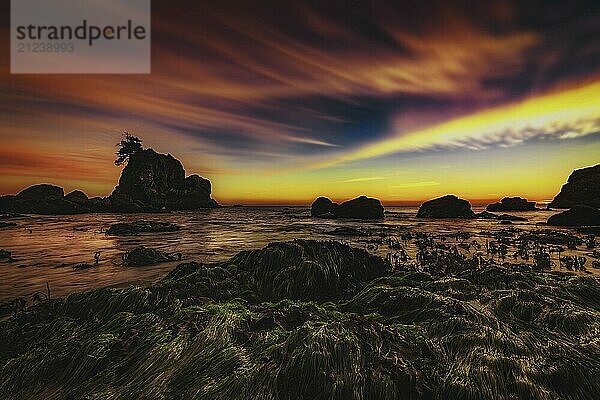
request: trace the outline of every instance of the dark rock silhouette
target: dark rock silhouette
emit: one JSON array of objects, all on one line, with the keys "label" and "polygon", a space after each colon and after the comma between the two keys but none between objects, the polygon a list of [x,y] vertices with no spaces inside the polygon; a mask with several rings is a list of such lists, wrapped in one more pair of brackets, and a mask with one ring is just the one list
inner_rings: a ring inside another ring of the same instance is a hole
[{"label": "dark rock silhouette", "polygon": [[64,196],[64,192],[63,188],[56,186],[48,184],[39,184],[27,188],[20,192],[16,197],[22,200],[29,200],[40,201],[45,200],[49,201],[62,199]]},{"label": "dark rock silhouette", "polygon": [[79,204],[72,202],[65,198],[63,189],[57,186],[46,184],[39,184],[27,188],[16,195],[0,196],[0,212],[7,213],[22,213],[45,214],[75,214],[89,212],[89,209]]},{"label": "dark rock silhouette", "polygon": [[552,216],[548,219],[547,224],[554,226],[600,226],[600,209],[582,205],[578,205],[568,210]]},{"label": "dark rock silhouette", "polygon": [[475,214],[476,218],[481,219],[488,219],[504,221],[527,221],[527,219],[523,217],[516,216],[507,214],[496,214],[486,211],[482,211],[482,212]]},{"label": "dark rock silhouette", "polygon": [[119,235],[119,236],[136,235],[142,233],[172,232],[180,230],[179,226],[174,224],[165,222],[149,221],[140,220],[128,223],[117,223],[110,226],[106,233],[108,235]]},{"label": "dark rock silhouette", "polygon": [[312,203],[311,208],[311,216],[316,217],[322,217],[328,215],[328,214],[333,215],[334,210],[339,204],[332,202],[329,198],[323,197],[319,197]]},{"label": "dark rock silhouette", "polygon": [[185,176],[185,171],[181,163],[170,155],[160,154],[151,149],[144,149],[130,155],[128,164],[123,170],[118,185],[110,196],[106,198],[96,197],[89,199],[85,193],[79,190],[72,191],[65,196],[63,188],[48,184],[41,184],[32,186],[15,195],[0,196],[0,213],[49,214],[68,214],[116,212],[127,213],[156,212],[174,210],[189,210],[220,207],[211,197],[211,182],[197,175]]},{"label": "dark rock silhouette", "polygon": [[422,204],[419,209],[417,215],[418,218],[452,218],[471,219],[475,218],[475,213],[471,210],[471,205],[467,200],[461,199],[454,195],[447,195],[442,197],[428,201]]},{"label": "dark rock silhouette", "polygon": [[560,192],[547,207],[551,208],[570,208],[577,205],[584,205],[597,208],[600,208],[600,164],[594,166],[577,170],[570,175],[566,184],[562,187]]},{"label": "dark rock silhouette", "polygon": [[165,262],[177,260],[177,257],[156,249],[141,246],[127,252],[123,257],[124,264],[129,267],[138,267],[154,265]]},{"label": "dark rock silhouette", "polygon": [[70,201],[70,202],[84,206],[88,203],[89,199],[87,195],[83,192],[79,190],[75,190],[64,196],[65,200]]},{"label": "dark rock silhouette", "polygon": [[158,153],[151,149],[144,149],[136,152],[130,156],[127,165],[123,170],[118,185],[109,198],[115,211],[124,212],[156,211],[161,209],[170,210],[189,210],[201,208],[213,208],[219,206],[211,197],[211,186],[210,181],[197,175],[192,175],[186,178],[184,169],[180,161],[171,156]]},{"label": "dark rock silhouette", "polygon": [[366,233],[355,228],[349,227],[338,227],[331,231],[327,232],[328,235],[339,236],[366,236]]},{"label": "dark rock silhouette", "polygon": [[320,197],[313,202],[311,209],[311,215],[322,218],[329,218],[368,219],[384,219],[384,209],[379,200],[363,196],[359,197],[339,204],[339,205],[324,197]]},{"label": "dark rock silhouette", "polygon": [[535,202],[519,197],[504,197],[500,202],[489,204],[486,208],[487,211],[497,212],[500,211],[532,211],[537,210]]}]

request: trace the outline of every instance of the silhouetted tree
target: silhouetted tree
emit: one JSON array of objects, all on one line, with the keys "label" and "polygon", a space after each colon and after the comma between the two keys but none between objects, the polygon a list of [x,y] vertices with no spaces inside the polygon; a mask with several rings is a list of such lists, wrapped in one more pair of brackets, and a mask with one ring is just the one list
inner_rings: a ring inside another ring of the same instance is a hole
[{"label": "silhouetted tree", "polygon": [[115,153],[117,157],[115,161],[115,166],[120,166],[129,160],[130,156],[142,149],[142,140],[137,137],[132,135],[128,132],[124,132],[122,139],[117,145],[119,148],[117,152]]}]

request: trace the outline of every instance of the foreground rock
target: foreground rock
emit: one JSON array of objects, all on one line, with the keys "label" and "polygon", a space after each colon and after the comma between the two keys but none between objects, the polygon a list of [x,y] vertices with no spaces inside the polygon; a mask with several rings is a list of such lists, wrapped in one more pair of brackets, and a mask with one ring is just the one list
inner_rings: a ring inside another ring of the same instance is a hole
[{"label": "foreground rock", "polygon": [[123,257],[124,264],[129,267],[138,267],[154,265],[171,261],[181,260],[181,254],[173,255],[156,249],[140,246],[126,253]]},{"label": "foreground rock", "polygon": [[533,211],[537,210],[535,202],[519,197],[504,197],[500,202],[489,204],[486,208],[487,211],[495,212],[512,211]]},{"label": "foreground rock", "polygon": [[[280,243],[272,243],[260,250],[242,251],[227,261],[210,265],[205,265],[194,263],[183,264],[167,275],[167,279],[180,279],[187,275],[191,282],[201,282],[200,286],[213,285],[214,281],[199,281],[198,278],[215,267],[217,272],[235,286],[229,294],[236,297],[249,290],[255,293],[250,297],[263,301],[277,301],[285,299],[300,299],[321,301],[347,299],[350,293],[355,292],[366,282],[390,272],[391,267],[388,262],[361,249],[354,248],[338,242],[332,241],[321,242],[309,240],[296,240],[292,242]],[[227,295],[224,285],[220,290],[216,291],[209,287],[207,292],[215,292],[216,296]]]},{"label": "foreground rock", "polygon": [[334,218],[361,219],[365,220],[380,219],[384,219],[384,209],[379,200],[363,196],[359,197],[339,204],[339,205],[324,197],[320,197],[315,200],[311,207],[311,214],[313,217],[328,218]]},{"label": "foreground rock", "polygon": [[487,211],[483,211],[481,212],[476,214],[476,218],[481,219],[486,219],[504,221],[527,221],[527,219],[523,217],[506,214],[495,214]]},{"label": "foreground rock", "polygon": [[0,249],[0,260],[4,260],[12,258],[11,257],[11,252],[3,249]]},{"label": "foreground rock", "polygon": [[143,149],[131,155],[126,166],[123,170],[118,185],[109,198],[114,210],[120,212],[135,212],[164,210],[189,210],[218,207],[217,203],[211,197],[211,182],[197,175],[185,176],[185,171],[180,161],[169,154],[160,154],[151,149]]},{"label": "foreground rock", "polygon": [[568,210],[552,216],[548,219],[547,224],[554,226],[600,226],[600,210],[592,207],[584,206],[576,206]]},{"label": "foreground rock", "polygon": [[409,264],[392,272],[389,263],[362,250],[332,242],[297,241],[289,243],[275,243],[259,250],[241,252],[229,260],[213,264],[183,263],[164,279],[149,285],[97,289],[43,302],[23,310],[26,300],[0,306],[0,315],[16,315],[0,319],[0,399],[265,399],[280,400],[367,399],[592,400],[600,393],[600,347],[596,344],[600,325],[600,281],[594,277],[493,266],[482,267],[461,261],[453,273],[415,272]]},{"label": "foreground rock", "polygon": [[448,218],[471,219],[475,218],[475,213],[471,210],[471,205],[467,200],[461,199],[454,195],[447,195],[442,197],[428,201],[422,204],[419,209],[417,215],[418,218]]},{"label": "foreground rock", "polygon": [[600,208],[600,164],[590,167],[576,170],[570,175],[566,184],[562,187],[560,192],[547,207],[551,208],[570,208],[577,205],[584,205],[596,208]]},{"label": "foreground rock", "polygon": [[180,230],[179,226],[172,223],[140,220],[128,223],[119,223],[111,225],[106,232],[107,235],[116,235],[121,236],[136,235],[142,233],[174,232]]}]

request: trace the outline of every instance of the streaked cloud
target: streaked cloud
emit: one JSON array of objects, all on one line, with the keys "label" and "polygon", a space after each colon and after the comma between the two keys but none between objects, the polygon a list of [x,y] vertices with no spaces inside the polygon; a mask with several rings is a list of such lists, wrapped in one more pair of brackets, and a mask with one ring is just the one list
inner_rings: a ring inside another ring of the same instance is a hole
[{"label": "streaked cloud", "polygon": [[[177,155],[189,171],[211,177],[223,198],[233,198],[242,186],[248,195],[307,198],[320,189],[351,197],[350,189],[373,188],[383,193],[398,172],[406,169],[410,157],[454,151],[470,155],[459,161],[476,165],[471,154],[496,149],[519,149],[536,142],[576,142],[598,131],[598,81],[600,74],[599,16],[577,2],[475,2],[468,6],[450,1],[410,2],[384,1],[336,1],[312,3],[284,0],[277,2],[203,2],[183,0],[175,4],[160,1],[153,5],[152,75],[9,75],[9,59],[0,60],[0,134],[3,140],[0,192],[12,192],[35,179],[81,185],[96,194],[107,194],[119,173],[111,164],[114,145],[123,129],[140,135],[148,146]],[[444,168],[446,161],[411,169],[413,175],[397,185],[446,180],[431,173]],[[384,169],[371,168],[382,157],[397,155]],[[8,42],[0,40],[0,51],[9,54]],[[9,26],[1,26],[0,31],[6,36]],[[8,3],[1,6],[9,16]],[[352,174],[345,167],[352,163]]]},{"label": "streaked cloud", "polygon": [[323,168],[343,163],[385,156],[390,154],[431,151],[439,151],[451,149],[482,150],[494,147],[510,147],[535,139],[570,139],[598,133],[600,126],[600,86],[600,80],[581,87],[531,98],[514,104],[494,108],[412,132],[398,132],[387,138],[316,165],[315,168]]},{"label": "streaked cloud", "polygon": [[340,183],[348,183],[365,182],[381,180],[387,179],[384,177],[377,176],[375,177],[368,177],[356,178],[348,179],[340,181]]},{"label": "streaked cloud", "polygon": [[404,189],[413,188],[426,187],[439,186],[440,184],[439,182],[431,181],[423,181],[419,182],[412,182],[397,184],[391,186],[392,189]]}]

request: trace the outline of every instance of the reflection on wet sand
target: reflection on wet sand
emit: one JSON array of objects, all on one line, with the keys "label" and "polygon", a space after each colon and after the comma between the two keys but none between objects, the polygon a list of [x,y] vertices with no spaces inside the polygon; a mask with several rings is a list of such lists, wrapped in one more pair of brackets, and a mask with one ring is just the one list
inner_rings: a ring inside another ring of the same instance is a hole
[{"label": "reflection on wet sand", "polygon": [[[383,221],[365,222],[346,220],[312,219],[307,207],[237,207],[202,211],[143,215],[111,214],[98,214],[63,216],[23,216],[11,219],[17,226],[0,230],[0,248],[12,252],[12,261],[1,263],[0,301],[30,295],[35,292],[44,290],[48,282],[53,297],[99,287],[151,283],[162,277],[180,262],[174,261],[138,268],[124,267],[122,256],[128,251],[142,245],[168,253],[181,253],[184,260],[203,262],[224,260],[242,250],[261,248],[270,242],[303,239],[338,240],[366,249],[383,257],[396,257],[400,246],[410,261],[416,257],[418,241],[402,239],[403,234],[420,232],[432,234],[465,255],[480,253],[490,255],[490,243],[502,244],[501,236],[507,237],[548,228],[542,224],[554,211],[541,211],[514,213],[528,220],[505,226],[493,220],[421,220],[415,218],[416,208],[389,208]],[[181,227],[180,231],[123,236],[106,235],[106,230],[114,223],[135,221],[140,219],[173,223]],[[600,271],[592,267],[591,252],[585,245],[586,236],[571,230],[551,230],[575,236],[581,241],[574,248],[569,248],[568,243],[548,243],[562,248],[562,253],[550,253],[553,269],[566,268],[565,263],[559,263],[559,257],[574,255],[588,257],[587,270],[595,274]],[[505,255],[498,253],[496,257],[505,257],[506,261],[534,263],[533,259],[525,260],[513,255],[519,251],[509,241]],[[458,231],[470,234],[466,241],[454,236]],[[91,264],[92,268],[78,269],[72,268],[81,263]],[[93,265],[99,252],[98,265]]]}]

